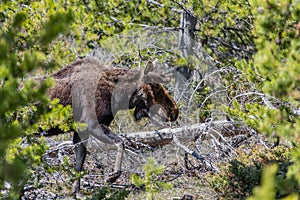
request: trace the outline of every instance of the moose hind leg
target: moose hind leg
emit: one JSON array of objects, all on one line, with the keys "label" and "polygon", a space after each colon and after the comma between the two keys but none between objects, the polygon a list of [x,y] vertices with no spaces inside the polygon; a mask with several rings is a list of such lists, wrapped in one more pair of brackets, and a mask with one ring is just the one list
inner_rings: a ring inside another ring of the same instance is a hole
[{"label": "moose hind leg", "polygon": [[[83,165],[86,155],[86,141],[82,141],[82,139],[77,132],[74,132],[73,141],[74,144],[76,145],[75,150],[75,156],[76,162],[75,167],[75,171],[79,172],[82,171]],[[72,194],[75,194],[80,192],[80,179],[76,179],[74,182],[72,190]],[[84,139],[86,139],[85,137]]]}]

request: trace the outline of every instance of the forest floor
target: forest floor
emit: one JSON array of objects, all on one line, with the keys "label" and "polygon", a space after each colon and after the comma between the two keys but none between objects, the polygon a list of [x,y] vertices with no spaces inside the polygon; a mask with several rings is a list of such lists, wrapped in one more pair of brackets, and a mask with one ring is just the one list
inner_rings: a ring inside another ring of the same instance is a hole
[{"label": "forest floor", "polygon": [[[173,144],[167,145],[162,148],[158,148],[146,151],[137,152],[126,152],[123,164],[123,172],[121,176],[115,183],[108,185],[104,182],[108,178],[108,174],[112,172],[114,164],[115,151],[99,148],[99,142],[91,142],[86,160],[84,164],[84,171],[81,175],[81,194],[76,197],[70,195],[75,175],[73,168],[74,158],[74,147],[70,140],[71,134],[54,137],[46,139],[50,146],[50,148],[43,158],[45,164],[34,169],[34,174],[29,182],[25,185],[23,199],[90,199],[105,186],[109,186],[113,191],[123,189],[125,189],[130,192],[126,199],[131,199],[135,200],[144,199],[150,194],[143,188],[136,188],[130,181],[130,176],[133,174],[143,175],[143,166],[149,157],[154,157],[158,164],[164,165],[164,173],[158,176],[161,181],[165,181],[171,183],[173,188],[169,190],[163,190],[153,194],[153,199],[180,199],[185,195],[189,195],[191,199],[219,199],[220,195],[214,190],[211,182],[208,177],[217,173],[203,163],[190,156],[188,158],[184,152]],[[230,150],[226,149],[218,150],[210,148],[212,141],[205,141],[200,144],[207,149],[202,155],[211,163],[217,166],[221,166],[236,158],[238,155],[236,151],[247,151],[261,141],[260,136],[246,137]],[[228,144],[234,144],[238,138],[229,138]],[[193,143],[189,146],[197,146],[198,144]]]}]

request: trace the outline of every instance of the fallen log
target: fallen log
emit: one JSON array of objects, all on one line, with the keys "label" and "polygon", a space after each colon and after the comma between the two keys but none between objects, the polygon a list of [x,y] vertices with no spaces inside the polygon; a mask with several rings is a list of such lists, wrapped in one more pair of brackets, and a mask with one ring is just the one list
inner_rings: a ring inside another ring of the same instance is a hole
[{"label": "fallen log", "polygon": [[239,126],[233,122],[224,120],[220,121],[214,121],[206,123],[203,123],[188,125],[176,128],[166,128],[154,131],[140,132],[130,133],[121,136],[124,138],[126,146],[137,149],[141,148],[145,145],[152,147],[167,145],[173,141],[174,136],[181,141],[190,142],[188,141],[193,141],[199,138],[202,140],[213,139],[211,138],[216,138],[222,141],[225,141],[225,137],[230,137],[238,135],[246,134],[250,134],[249,128],[243,127],[244,126]]}]

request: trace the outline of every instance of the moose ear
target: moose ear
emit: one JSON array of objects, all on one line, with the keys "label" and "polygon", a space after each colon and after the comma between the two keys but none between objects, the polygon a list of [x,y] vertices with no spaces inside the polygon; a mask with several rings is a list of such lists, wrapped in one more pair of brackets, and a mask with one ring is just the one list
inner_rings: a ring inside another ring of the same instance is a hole
[{"label": "moose ear", "polygon": [[161,70],[156,69],[158,68],[158,60],[157,59],[152,62],[150,61],[147,62],[146,67],[144,71],[144,82],[147,83],[166,83],[170,81],[170,74],[167,74]]},{"label": "moose ear", "polygon": [[152,61],[148,61],[144,70],[144,74],[146,75],[150,72],[154,71],[154,67],[155,69],[154,64]]}]

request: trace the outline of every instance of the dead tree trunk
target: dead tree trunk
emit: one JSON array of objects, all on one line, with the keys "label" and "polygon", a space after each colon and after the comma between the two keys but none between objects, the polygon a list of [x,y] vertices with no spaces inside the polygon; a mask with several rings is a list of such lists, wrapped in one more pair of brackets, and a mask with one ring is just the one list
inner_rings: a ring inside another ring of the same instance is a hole
[{"label": "dead tree trunk", "polygon": [[195,42],[195,29],[197,20],[195,16],[194,18],[192,11],[183,8],[181,16],[180,26],[179,37],[179,45],[181,53],[182,56],[187,58],[189,56],[193,55],[194,52],[193,49]]},{"label": "dead tree trunk", "polygon": [[[183,7],[182,10],[181,17],[179,34],[179,38],[178,42],[181,53],[181,56],[187,58],[190,56],[192,56],[194,52],[193,49],[195,41],[194,42],[195,36],[195,30],[197,19],[193,16],[192,12],[188,10]],[[185,96],[189,96],[190,95],[184,93],[189,90],[187,89],[189,82],[189,81],[193,74],[191,69],[186,66],[181,66],[176,69],[176,75],[175,90],[174,97],[175,101],[182,100]]]}]

